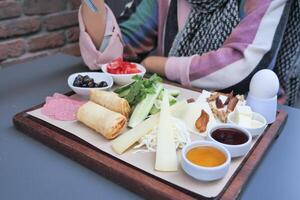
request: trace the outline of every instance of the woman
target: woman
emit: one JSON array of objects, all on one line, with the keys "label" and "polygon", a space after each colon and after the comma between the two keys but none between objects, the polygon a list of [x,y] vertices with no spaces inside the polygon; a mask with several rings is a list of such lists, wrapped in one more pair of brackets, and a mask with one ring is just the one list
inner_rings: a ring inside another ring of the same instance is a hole
[{"label": "woman", "polygon": [[[83,58],[90,69],[95,70],[99,68],[99,64],[109,62],[118,57],[123,56],[139,59],[148,71],[164,75],[169,79],[187,85],[213,90],[234,90],[238,92],[244,92],[248,90],[249,81],[255,72],[263,68],[272,68],[284,30],[279,26],[286,19],[285,11],[287,0],[173,0],[135,0],[129,3],[121,16],[116,20],[110,9],[105,5],[103,0],[93,0],[96,12],[92,11],[88,6],[91,2],[84,3],[79,11],[80,33],[80,47]],[[155,49],[158,56],[148,56]]]}]

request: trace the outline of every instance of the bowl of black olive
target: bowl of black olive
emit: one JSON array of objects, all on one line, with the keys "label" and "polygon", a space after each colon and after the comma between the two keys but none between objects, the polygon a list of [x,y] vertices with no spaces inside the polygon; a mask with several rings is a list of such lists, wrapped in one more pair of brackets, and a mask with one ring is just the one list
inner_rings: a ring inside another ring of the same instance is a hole
[{"label": "bowl of black olive", "polygon": [[68,79],[68,84],[71,89],[76,93],[83,96],[88,96],[90,90],[107,90],[112,87],[113,83],[113,81],[112,77],[104,73],[96,72],[79,72],[81,73],[76,73],[69,76]]}]

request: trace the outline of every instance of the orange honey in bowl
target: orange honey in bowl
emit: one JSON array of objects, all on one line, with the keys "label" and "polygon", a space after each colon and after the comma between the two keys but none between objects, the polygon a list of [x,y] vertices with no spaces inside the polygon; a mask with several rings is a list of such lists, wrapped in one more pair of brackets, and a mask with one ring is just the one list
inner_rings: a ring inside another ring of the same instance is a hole
[{"label": "orange honey in bowl", "polygon": [[199,166],[202,167],[216,167],[221,165],[225,163],[227,158],[226,159],[226,155],[220,150],[216,148],[208,146],[198,146],[200,147],[196,147],[189,150],[186,155],[187,159],[194,164]]}]

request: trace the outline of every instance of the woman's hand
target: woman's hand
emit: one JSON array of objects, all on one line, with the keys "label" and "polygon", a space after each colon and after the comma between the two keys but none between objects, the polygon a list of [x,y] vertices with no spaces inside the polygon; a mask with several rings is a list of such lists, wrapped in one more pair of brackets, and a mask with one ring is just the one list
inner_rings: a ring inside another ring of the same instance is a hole
[{"label": "woman's hand", "polygon": [[165,76],[165,66],[167,59],[166,57],[152,56],[150,56],[146,58],[140,63],[147,69],[147,71],[152,73],[156,73],[162,76]]},{"label": "woman's hand", "polygon": [[82,13],[83,21],[85,25],[87,33],[89,34],[93,42],[97,49],[99,48],[102,42],[104,35],[106,23],[106,14],[105,5],[103,0],[92,0],[99,11],[100,12],[94,12],[87,6],[85,2],[82,3]]}]

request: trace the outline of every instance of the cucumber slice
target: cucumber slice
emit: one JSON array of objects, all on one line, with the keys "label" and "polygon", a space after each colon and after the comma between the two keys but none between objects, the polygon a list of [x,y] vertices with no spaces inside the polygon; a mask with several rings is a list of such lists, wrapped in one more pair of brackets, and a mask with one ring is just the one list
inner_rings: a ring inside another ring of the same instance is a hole
[{"label": "cucumber slice", "polygon": [[153,105],[159,94],[163,88],[164,87],[160,84],[158,84],[155,90],[155,93],[153,94],[148,94],[145,99],[144,99],[139,103],[138,104],[134,110],[129,121],[128,126],[133,128],[143,121],[145,119],[146,119],[151,110]]}]

